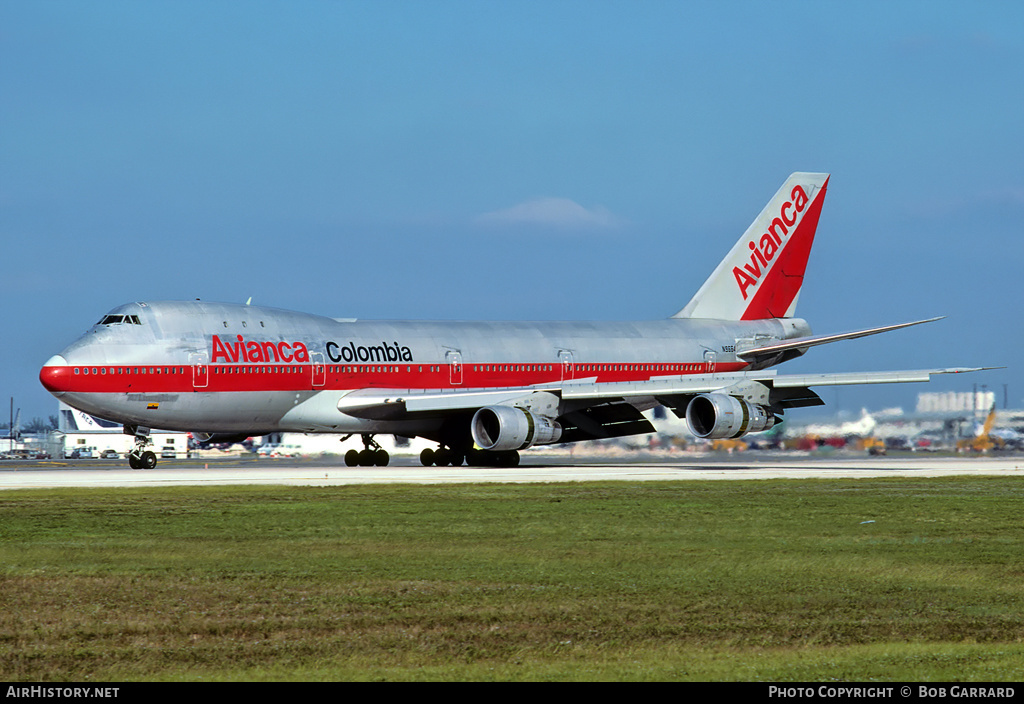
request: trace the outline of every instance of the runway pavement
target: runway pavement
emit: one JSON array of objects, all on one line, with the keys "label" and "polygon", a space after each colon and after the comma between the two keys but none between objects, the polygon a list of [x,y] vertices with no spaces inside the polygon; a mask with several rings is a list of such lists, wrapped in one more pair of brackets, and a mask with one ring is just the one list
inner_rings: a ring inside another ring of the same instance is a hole
[{"label": "runway pavement", "polygon": [[341,458],[201,461],[197,460],[163,462],[152,470],[130,470],[122,461],[30,462],[0,464],[0,489],[75,487],[117,487],[231,485],[285,485],[312,486],[368,484],[516,483],[610,481],[721,480],[899,477],[925,477],[965,475],[1024,476],[1024,456],[984,457],[932,457],[915,455],[895,458],[854,456],[821,458],[804,456],[762,455],[757,457],[724,459],[713,455],[682,458],[572,462],[563,457],[528,456],[519,468],[421,467],[417,461],[397,459],[390,467],[346,467]]}]

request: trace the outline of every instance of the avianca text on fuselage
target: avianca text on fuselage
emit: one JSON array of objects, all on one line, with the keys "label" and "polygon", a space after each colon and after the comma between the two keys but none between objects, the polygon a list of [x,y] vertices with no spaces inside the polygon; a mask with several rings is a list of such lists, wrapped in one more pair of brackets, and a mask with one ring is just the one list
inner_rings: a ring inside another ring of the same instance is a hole
[{"label": "avianca text on fuselage", "polygon": [[226,342],[221,340],[217,334],[212,336],[212,346],[211,363],[215,364],[220,362],[241,363],[308,363],[310,358],[307,346],[301,342],[246,341],[242,335],[238,335],[236,340]]},{"label": "avianca text on fuselage", "polygon": [[791,200],[785,202],[780,209],[779,216],[774,218],[764,234],[747,243],[751,252],[749,264],[733,268],[733,274],[745,301],[748,297],[748,288],[756,287],[770,267],[770,263],[783,247],[782,237],[789,234],[790,229],[795,229],[798,222],[809,201],[808,197],[801,186],[797,184],[791,192]]}]

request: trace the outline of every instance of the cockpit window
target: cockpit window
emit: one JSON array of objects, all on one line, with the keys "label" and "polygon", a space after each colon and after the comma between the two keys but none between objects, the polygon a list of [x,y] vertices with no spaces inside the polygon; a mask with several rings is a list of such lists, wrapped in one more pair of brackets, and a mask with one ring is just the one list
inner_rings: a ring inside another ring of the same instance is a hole
[{"label": "cockpit window", "polygon": [[141,321],[137,315],[106,315],[96,324],[100,325],[127,324],[141,325]]}]

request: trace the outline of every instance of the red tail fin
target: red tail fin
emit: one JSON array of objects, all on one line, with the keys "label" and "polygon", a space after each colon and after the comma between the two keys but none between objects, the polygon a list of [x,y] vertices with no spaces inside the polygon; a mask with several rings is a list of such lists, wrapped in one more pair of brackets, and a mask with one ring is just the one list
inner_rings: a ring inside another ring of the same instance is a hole
[{"label": "red tail fin", "polygon": [[673,317],[706,318],[740,320],[793,317],[828,183],[829,174],[794,173],[787,180],[687,305]]}]

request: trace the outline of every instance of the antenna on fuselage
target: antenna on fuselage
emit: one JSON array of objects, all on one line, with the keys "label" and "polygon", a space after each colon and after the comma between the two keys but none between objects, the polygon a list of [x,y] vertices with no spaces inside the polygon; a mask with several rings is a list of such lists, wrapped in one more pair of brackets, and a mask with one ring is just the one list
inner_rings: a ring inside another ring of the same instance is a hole
[{"label": "antenna on fuselage", "polygon": [[249,306],[251,303],[252,299],[251,295],[247,300],[245,304],[247,306]]}]

